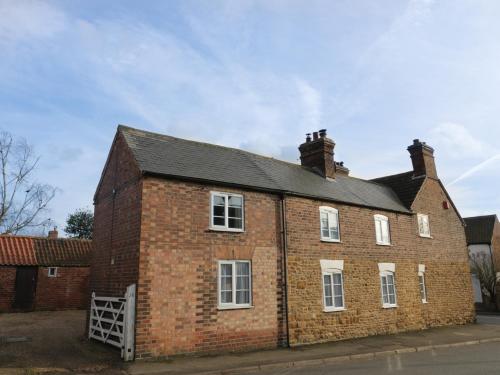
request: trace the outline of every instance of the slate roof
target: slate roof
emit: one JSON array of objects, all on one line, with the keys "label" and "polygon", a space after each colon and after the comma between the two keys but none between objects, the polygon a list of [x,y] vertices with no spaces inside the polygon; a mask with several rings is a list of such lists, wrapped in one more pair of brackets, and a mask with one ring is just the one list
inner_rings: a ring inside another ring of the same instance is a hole
[{"label": "slate roof", "polygon": [[141,171],[147,173],[168,177],[223,184],[322,199],[404,213],[410,213],[391,188],[378,183],[351,177],[338,175],[334,180],[325,179],[309,169],[296,164],[286,162],[237,149],[182,139],[140,130],[120,125],[117,130],[122,133],[134,156]]},{"label": "slate roof", "polygon": [[497,220],[497,215],[487,215],[485,216],[481,216],[464,218],[466,225],[465,229],[467,242],[469,244],[490,244],[492,240],[494,229],[495,223]]},{"label": "slate roof", "polygon": [[70,239],[51,239],[43,237],[13,236],[15,235],[2,235],[0,238],[0,265],[9,266],[89,266],[92,246],[92,241],[88,240]]},{"label": "slate roof", "polygon": [[420,190],[422,185],[425,180],[425,176],[413,178],[413,171],[411,171],[402,173],[378,178],[371,180],[373,181],[390,187],[397,195],[406,208],[410,209],[417,195]]}]

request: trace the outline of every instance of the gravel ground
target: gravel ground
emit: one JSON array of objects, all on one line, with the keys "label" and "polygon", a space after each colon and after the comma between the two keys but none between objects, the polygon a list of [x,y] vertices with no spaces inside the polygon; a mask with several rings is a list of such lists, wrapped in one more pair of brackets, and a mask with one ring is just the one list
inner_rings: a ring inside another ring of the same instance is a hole
[{"label": "gravel ground", "polygon": [[86,317],[86,312],[80,310],[74,311],[41,312],[6,314],[0,314],[0,374],[9,373],[14,373],[14,369],[24,369],[25,373],[36,373],[41,369],[45,369],[45,373],[69,371],[80,373],[121,373],[122,363],[119,351],[115,348],[92,341],[88,341],[84,336]]}]

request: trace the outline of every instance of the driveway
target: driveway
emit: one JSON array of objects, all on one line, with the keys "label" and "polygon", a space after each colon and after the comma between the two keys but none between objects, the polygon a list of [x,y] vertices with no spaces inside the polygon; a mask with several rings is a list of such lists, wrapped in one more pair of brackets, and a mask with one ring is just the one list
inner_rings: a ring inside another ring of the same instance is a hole
[{"label": "driveway", "polygon": [[14,368],[31,370],[42,368],[49,372],[60,372],[67,370],[78,372],[90,372],[121,373],[122,362],[118,351],[111,347],[95,342],[86,340],[84,336],[86,317],[86,312],[79,310],[70,311],[0,314],[0,374],[9,373],[8,368],[14,374]]}]

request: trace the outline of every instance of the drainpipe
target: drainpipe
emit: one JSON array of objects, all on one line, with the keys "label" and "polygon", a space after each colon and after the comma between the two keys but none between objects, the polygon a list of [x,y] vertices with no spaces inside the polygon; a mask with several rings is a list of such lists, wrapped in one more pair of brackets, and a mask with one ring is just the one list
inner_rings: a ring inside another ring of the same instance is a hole
[{"label": "drainpipe", "polygon": [[280,200],[281,232],[281,238],[283,255],[282,268],[282,283],[284,288],[283,297],[284,298],[283,305],[285,322],[286,336],[286,346],[290,348],[289,329],[289,318],[288,295],[288,283],[287,260],[287,246],[286,207],[285,194],[282,194]]}]

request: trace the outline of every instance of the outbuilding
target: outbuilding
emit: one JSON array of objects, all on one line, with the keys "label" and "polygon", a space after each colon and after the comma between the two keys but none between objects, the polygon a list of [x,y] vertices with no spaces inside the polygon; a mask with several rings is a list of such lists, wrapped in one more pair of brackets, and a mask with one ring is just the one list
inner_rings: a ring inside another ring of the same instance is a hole
[{"label": "outbuilding", "polygon": [[19,312],[39,310],[85,309],[88,291],[90,258],[92,245],[90,240],[58,238],[57,230],[49,231],[49,237],[41,237],[6,235],[0,236],[0,312]]}]

